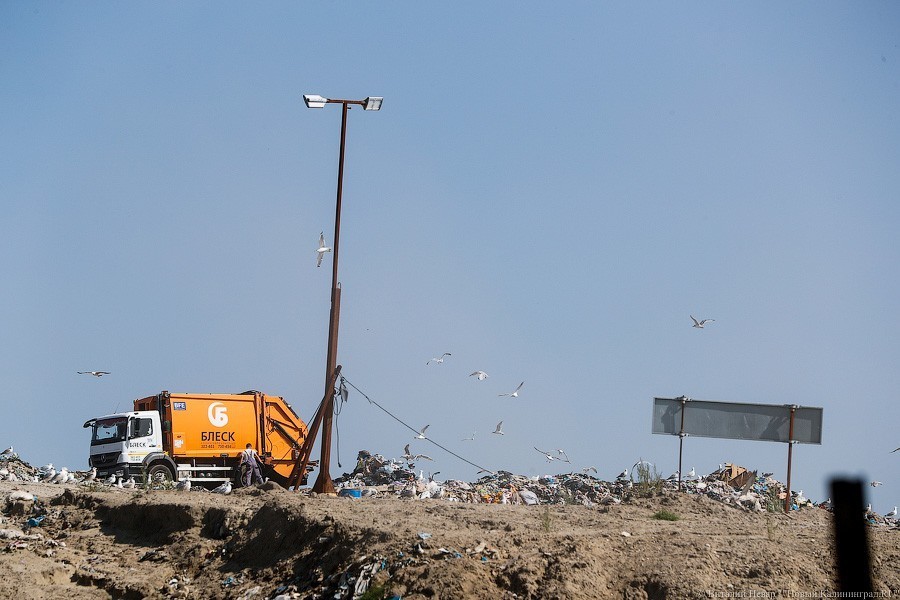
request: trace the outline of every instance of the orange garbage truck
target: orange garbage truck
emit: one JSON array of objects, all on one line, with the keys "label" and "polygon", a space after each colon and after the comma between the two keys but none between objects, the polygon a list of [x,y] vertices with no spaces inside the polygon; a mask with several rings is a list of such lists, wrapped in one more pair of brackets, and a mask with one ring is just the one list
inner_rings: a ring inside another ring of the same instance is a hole
[{"label": "orange garbage truck", "polygon": [[132,477],[139,481],[190,479],[192,483],[210,486],[229,480],[240,486],[240,455],[248,443],[256,449],[264,464],[263,475],[285,486],[308,433],[306,425],[283,398],[253,391],[236,394],[163,393],[134,400],[134,411],[107,415],[87,420],[83,426],[92,430],[89,465],[97,468],[97,478]]}]

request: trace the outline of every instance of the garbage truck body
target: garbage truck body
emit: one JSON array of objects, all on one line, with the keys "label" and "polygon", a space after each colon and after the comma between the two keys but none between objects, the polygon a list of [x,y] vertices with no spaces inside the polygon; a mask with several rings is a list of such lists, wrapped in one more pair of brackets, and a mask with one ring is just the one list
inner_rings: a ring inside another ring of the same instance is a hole
[{"label": "garbage truck body", "polygon": [[115,475],[139,480],[189,480],[208,486],[229,480],[240,485],[240,455],[248,443],[256,449],[264,464],[263,475],[283,484],[287,481],[307,435],[307,427],[283,398],[252,391],[236,394],[213,394],[171,393],[164,391],[156,395],[134,400],[134,411],[108,415],[88,420],[83,426],[92,428],[89,465],[97,468],[97,480]]}]

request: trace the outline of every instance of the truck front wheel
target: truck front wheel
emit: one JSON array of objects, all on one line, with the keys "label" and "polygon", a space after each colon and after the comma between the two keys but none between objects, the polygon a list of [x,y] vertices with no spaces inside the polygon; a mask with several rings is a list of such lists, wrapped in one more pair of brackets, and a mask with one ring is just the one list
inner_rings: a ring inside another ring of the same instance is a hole
[{"label": "truck front wheel", "polygon": [[150,466],[147,472],[148,481],[151,483],[161,481],[170,482],[174,480],[174,474],[169,466],[162,462],[158,462],[150,465]]}]

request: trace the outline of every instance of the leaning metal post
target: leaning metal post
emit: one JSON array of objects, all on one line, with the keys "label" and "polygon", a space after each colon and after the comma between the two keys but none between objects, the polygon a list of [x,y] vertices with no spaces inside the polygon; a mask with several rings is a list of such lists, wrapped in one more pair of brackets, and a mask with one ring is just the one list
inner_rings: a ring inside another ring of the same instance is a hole
[{"label": "leaning metal post", "polygon": [[342,118],[338,175],[332,262],[332,289],[326,367],[325,386],[326,402],[323,406],[323,418],[321,456],[318,477],[311,491],[319,493],[336,493],[330,474],[330,457],[333,414],[333,391],[335,367],[337,354],[340,305],[340,289],[338,281],[338,268],[340,236],[342,193],[347,117],[350,105],[346,102],[342,102]]},{"label": "leaning metal post", "polygon": [[[288,486],[293,487],[294,491],[298,491],[308,464],[316,438],[318,431],[321,426],[326,405],[331,406],[333,411],[333,403],[329,403],[329,397],[333,397],[333,387],[341,371],[341,365],[337,365],[331,383],[331,388],[326,388],[326,392],[316,411],[312,420],[307,429],[307,437],[302,446],[291,473],[288,479]],[[329,389],[332,391],[329,395]]]}]

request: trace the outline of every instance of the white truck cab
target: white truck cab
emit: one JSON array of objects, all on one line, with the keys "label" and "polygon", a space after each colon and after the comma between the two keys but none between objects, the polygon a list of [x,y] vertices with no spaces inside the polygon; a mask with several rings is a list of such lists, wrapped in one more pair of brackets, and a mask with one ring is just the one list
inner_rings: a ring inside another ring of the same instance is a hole
[{"label": "white truck cab", "polygon": [[[97,468],[97,478],[107,478],[113,474],[125,478],[130,476],[151,477],[155,474],[146,472],[151,463],[159,463],[169,458],[164,454],[162,432],[159,413],[155,411],[135,411],[94,418],[84,423],[84,428],[92,427],[89,465]],[[174,464],[168,469],[173,472]]]}]

